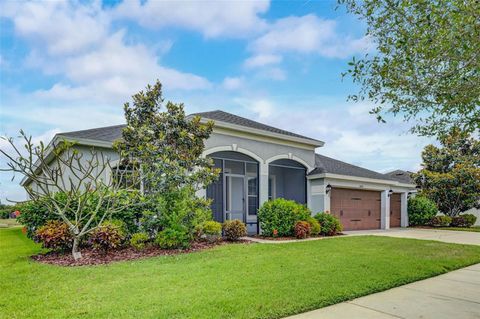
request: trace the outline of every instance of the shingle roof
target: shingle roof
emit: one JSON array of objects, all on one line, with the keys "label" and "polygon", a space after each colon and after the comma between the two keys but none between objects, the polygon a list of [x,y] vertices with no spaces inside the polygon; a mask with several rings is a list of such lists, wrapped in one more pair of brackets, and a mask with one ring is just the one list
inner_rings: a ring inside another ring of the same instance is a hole
[{"label": "shingle roof", "polygon": [[375,179],[387,180],[392,181],[393,179],[389,176],[370,170],[357,166],[318,154],[315,154],[315,164],[316,168],[308,174],[310,175],[326,173],[360,177]]},{"label": "shingle roof", "polygon": [[246,127],[257,129],[274,133],[295,137],[307,139],[320,142],[320,141],[304,136],[277,128],[242,117],[226,112],[219,110],[204,112],[191,114],[192,117],[197,115],[203,118],[211,119],[211,120],[224,122],[241,126]]},{"label": "shingle roof", "polygon": [[127,125],[123,124],[124,125],[119,125],[104,127],[90,129],[77,131],[67,132],[63,133],[59,133],[58,136],[63,136],[73,138],[80,138],[103,141],[112,142],[122,137],[122,129]]},{"label": "shingle roof", "polygon": [[414,184],[415,183],[411,175],[414,172],[399,170],[395,170],[385,174],[398,181],[404,183]]},{"label": "shingle roof", "polygon": [[[218,110],[214,111],[191,114],[190,116],[195,116],[197,115],[203,118],[229,123],[245,127],[253,128],[261,130],[280,134],[288,136],[302,138],[317,141],[317,140],[291,132],[280,129],[257,122],[226,112]],[[112,142],[117,139],[121,138],[122,130],[126,125],[116,125],[114,126],[103,127],[85,130],[60,133],[57,135],[74,138],[82,138]]]}]

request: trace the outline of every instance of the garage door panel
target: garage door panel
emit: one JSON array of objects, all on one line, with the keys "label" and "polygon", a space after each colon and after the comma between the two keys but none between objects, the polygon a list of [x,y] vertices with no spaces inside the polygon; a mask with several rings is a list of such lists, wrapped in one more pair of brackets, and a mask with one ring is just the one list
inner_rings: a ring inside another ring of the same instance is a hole
[{"label": "garage door panel", "polygon": [[391,194],[390,199],[390,227],[400,227],[401,225],[401,195],[399,194]]},{"label": "garage door panel", "polygon": [[360,190],[344,189],[333,188],[331,195],[331,210],[333,215],[339,218],[345,230],[377,229],[380,228],[380,192]]}]

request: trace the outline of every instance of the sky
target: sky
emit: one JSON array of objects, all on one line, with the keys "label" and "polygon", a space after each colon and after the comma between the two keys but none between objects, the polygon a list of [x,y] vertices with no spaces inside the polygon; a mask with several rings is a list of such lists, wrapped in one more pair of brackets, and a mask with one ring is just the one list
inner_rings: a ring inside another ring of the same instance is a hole
[{"label": "sky", "polygon": [[[409,126],[398,117],[387,117],[387,123],[378,123],[369,110],[375,105],[367,101],[356,103],[348,100],[348,95],[358,93],[358,87],[348,78],[342,78],[352,57],[375,53],[374,41],[365,36],[365,25],[334,2],[327,0],[275,1],[176,1],[55,1],[33,2],[4,1],[0,3],[0,135],[16,137],[21,128],[33,137],[34,141],[48,142],[56,133],[124,123],[123,105],[132,95],[158,79],[162,82],[164,99],[185,104],[187,113],[219,109],[324,141],[326,146],[316,149],[318,153],[381,172],[397,169],[416,170],[420,167],[420,152],[431,141],[408,133]],[[12,181],[12,173],[0,172],[0,200],[24,200],[27,196],[19,185],[20,175]],[[0,140],[0,148],[9,149],[5,141]],[[0,166],[5,166],[5,160],[0,158]]]}]

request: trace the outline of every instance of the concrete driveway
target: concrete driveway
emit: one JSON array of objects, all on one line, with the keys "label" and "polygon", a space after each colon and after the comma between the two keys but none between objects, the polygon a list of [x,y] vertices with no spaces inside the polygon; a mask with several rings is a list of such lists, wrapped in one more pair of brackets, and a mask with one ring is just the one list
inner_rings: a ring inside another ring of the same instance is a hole
[{"label": "concrete driveway", "polygon": [[344,318],[367,319],[395,318],[416,319],[476,319],[480,318],[480,264],[479,264],[438,276],[356,299],[350,301],[291,317],[287,319],[340,319]]},{"label": "concrete driveway", "polygon": [[[287,319],[348,319],[352,318],[359,319],[403,318],[408,319],[480,319],[480,264],[472,266],[441,275],[388,290],[306,313],[290,317]],[[451,243],[480,245],[480,233],[426,229],[398,229],[389,230],[357,231],[345,232],[346,234],[354,236],[368,235],[385,236],[441,241]]]},{"label": "concrete driveway", "polygon": [[447,230],[424,229],[416,228],[394,228],[389,230],[379,230],[357,231],[349,231],[343,232],[349,235],[370,235],[383,236],[407,238],[430,240],[433,240],[451,243],[463,244],[480,245],[480,232],[453,231]]}]

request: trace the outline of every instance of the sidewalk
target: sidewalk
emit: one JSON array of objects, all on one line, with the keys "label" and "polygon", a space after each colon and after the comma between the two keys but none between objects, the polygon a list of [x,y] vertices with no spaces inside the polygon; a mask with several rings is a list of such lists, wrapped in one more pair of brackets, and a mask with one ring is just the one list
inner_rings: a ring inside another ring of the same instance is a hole
[{"label": "sidewalk", "polygon": [[476,319],[480,318],[480,264],[471,266],[442,275],[402,286],[342,303],[286,318],[290,319],[339,319],[343,318],[366,319],[394,318],[417,319]]}]

